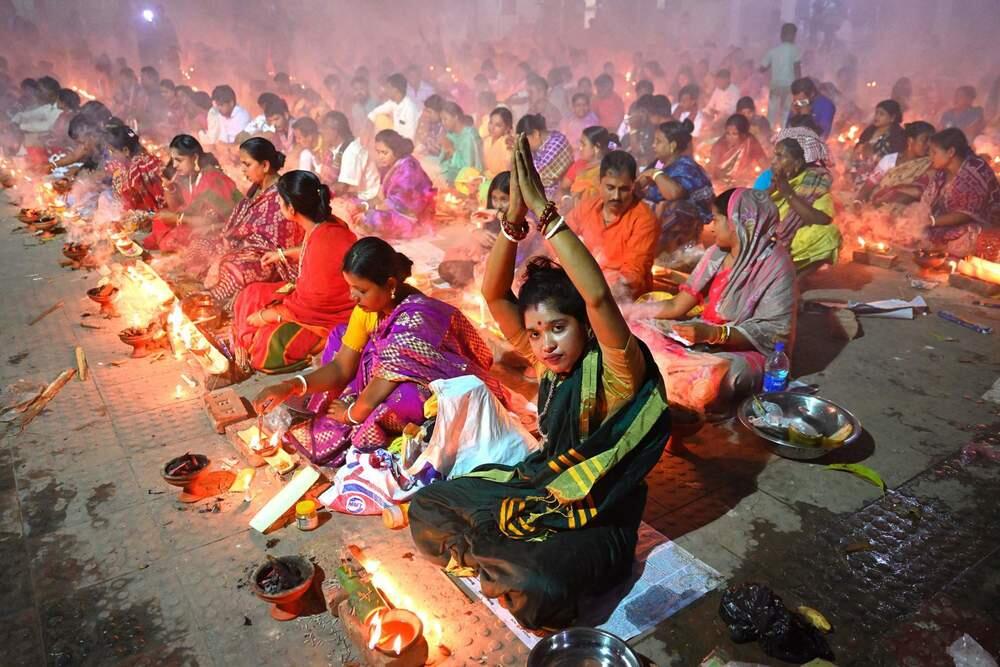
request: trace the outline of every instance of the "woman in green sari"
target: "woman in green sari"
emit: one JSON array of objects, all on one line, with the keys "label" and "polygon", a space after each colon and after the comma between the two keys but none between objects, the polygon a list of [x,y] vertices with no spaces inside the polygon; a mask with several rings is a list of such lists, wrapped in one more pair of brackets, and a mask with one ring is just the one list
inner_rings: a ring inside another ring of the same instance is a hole
[{"label": "woman in green sari", "polygon": [[[578,615],[580,599],[606,591],[629,576],[647,491],[644,478],[657,462],[671,432],[663,380],[646,346],[631,333],[594,258],[547,201],[526,140],[521,134],[515,150],[508,212],[487,264],[482,293],[505,337],[540,370],[539,430],[543,437],[539,450],[514,467],[496,465],[480,467],[468,475],[429,486],[416,494],[410,508],[411,531],[418,548],[427,556],[454,569],[476,571],[485,595],[499,598],[524,627],[536,629],[569,626]],[[527,210],[537,215],[539,233],[545,236],[562,266],[541,258],[530,261],[517,299],[511,293],[518,242],[528,235]]]},{"label": "woman in green sari", "polygon": [[446,132],[446,140],[442,142],[442,150],[440,160],[442,175],[447,181],[449,185],[454,185],[456,179],[463,170],[470,167],[482,172],[483,165],[481,141],[475,129],[471,126],[469,118],[458,104],[451,102],[446,102],[441,113],[441,121]]}]

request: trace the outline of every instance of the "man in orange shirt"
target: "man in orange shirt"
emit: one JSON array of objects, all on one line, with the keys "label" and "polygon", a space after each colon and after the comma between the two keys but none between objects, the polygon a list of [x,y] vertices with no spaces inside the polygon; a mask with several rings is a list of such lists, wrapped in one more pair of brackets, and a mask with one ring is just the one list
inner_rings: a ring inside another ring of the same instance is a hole
[{"label": "man in orange shirt", "polygon": [[566,218],[569,225],[583,240],[600,265],[613,289],[634,299],[650,289],[652,268],[660,232],[658,221],[651,208],[635,194],[634,189],[637,167],[635,159],[625,151],[617,150],[606,154],[600,165],[600,194],[580,201]]}]

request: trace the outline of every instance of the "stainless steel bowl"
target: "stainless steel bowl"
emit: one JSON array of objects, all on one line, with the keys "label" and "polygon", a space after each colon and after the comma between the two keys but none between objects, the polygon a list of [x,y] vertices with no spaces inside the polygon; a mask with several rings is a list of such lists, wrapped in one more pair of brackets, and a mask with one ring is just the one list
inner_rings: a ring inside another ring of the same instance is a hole
[{"label": "stainless steel bowl", "polygon": [[761,401],[777,404],[785,416],[794,416],[815,429],[824,436],[830,436],[848,424],[852,426],[851,434],[839,445],[830,447],[820,445],[812,446],[794,443],[787,438],[754,426],[750,421],[750,417],[755,416],[753,395],[746,399],[738,408],[737,415],[741,423],[748,429],[770,444],[772,451],[782,457],[799,460],[808,460],[822,457],[843,446],[852,443],[860,436],[862,429],[860,422],[851,412],[828,400],[814,396],[792,392],[773,392],[757,396]]},{"label": "stainless steel bowl", "polygon": [[561,631],[545,638],[534,647],[528,656],[527,667],[642,667],[638,656],[624,641],[605,631],[594,628],[578,627]]}]

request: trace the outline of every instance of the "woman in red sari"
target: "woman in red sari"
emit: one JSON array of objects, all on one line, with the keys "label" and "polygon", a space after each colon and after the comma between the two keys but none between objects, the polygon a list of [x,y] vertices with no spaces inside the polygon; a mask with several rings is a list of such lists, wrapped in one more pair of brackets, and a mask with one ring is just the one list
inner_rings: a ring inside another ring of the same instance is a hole
[{"label": "woman in red sari", "polygon": [[105,132],[110,159],[106,165],[112,179],[112,189],[125,211],[144,211],[155,212],[164,207],[164,192],[160,172],[163,166],[157,158],[147,152],[140,142],[137,134],[130,128],[113,118],[105,128]]},{"label": "woman in red sari", "polygon": [[758,140],[751,132],[750,124],[746,117],[740,114],[735,114],[727,119],[723,136],[718,139],[711,149],[711,176],[714,185],[726,187],[743,187],[752,184],[762,169],[769,167],[768,158]]},{"label": "woman in red sari", "polygon": [[159,212],[153,220],[152,233],[143,240],[144,249],[175,252],[187,247],[195,237],[206,237],[218,233],[241,197],[236,185],[222,170],[214,155],[205,152],[199,142],[191,135],[182,134],[174,137],[170,144],[171,160],[163,174],[171,176],[165,185],[165,196],[167,208]]},{"label": "woman in red sari", "polygon": [[209,249],[211,256],[217,257],[208,270],[204,283],[209,294],[217,304],[228,310],[236,296],[247,285],[257,282],[295,281],[298,267],[286,259],[277,263],[264,263],[264,257],[269,253],[301,245],[304,235],[302,228],[282,214],[277,189],[278,173],[284,165],[285,156],[268,140],[256,136],[242,143],[239,150],[240,160],[245,177],[253,184],[242,201],[236,206],[222,231],[222,239]]},{"label": "woman in red sari", "polygon": [[357,239],[344,222],[334,217],[330,207],[330,189],[309,171],[290,171],[276,182],[282,215],[298,224],[304,234],[302,246],[265,254],[261,263],[273,265],[289,259],[298,262],[298,279],[293,287],[281,282],[253,283],[243,289],[235,300],[233,328],[236,360],[243,370],[255,369],[267,373],[287,372],[305,366],[311,355],[322,351],[332,328],[348,323],[354,304],[341,270],[345,255]]}]

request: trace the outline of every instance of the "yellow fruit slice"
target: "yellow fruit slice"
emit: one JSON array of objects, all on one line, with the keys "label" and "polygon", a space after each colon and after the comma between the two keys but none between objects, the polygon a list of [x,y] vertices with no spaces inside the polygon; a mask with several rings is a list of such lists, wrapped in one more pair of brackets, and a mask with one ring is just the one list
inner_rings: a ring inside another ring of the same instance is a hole
[{"label": "yellow fruit slice", "polygon": [[822,613],[810,607],[804,606],[799,606],[796,611],[802,616],[815,628],[825,633],[830,631],[832,627],[828,620],[824,617]]}]

